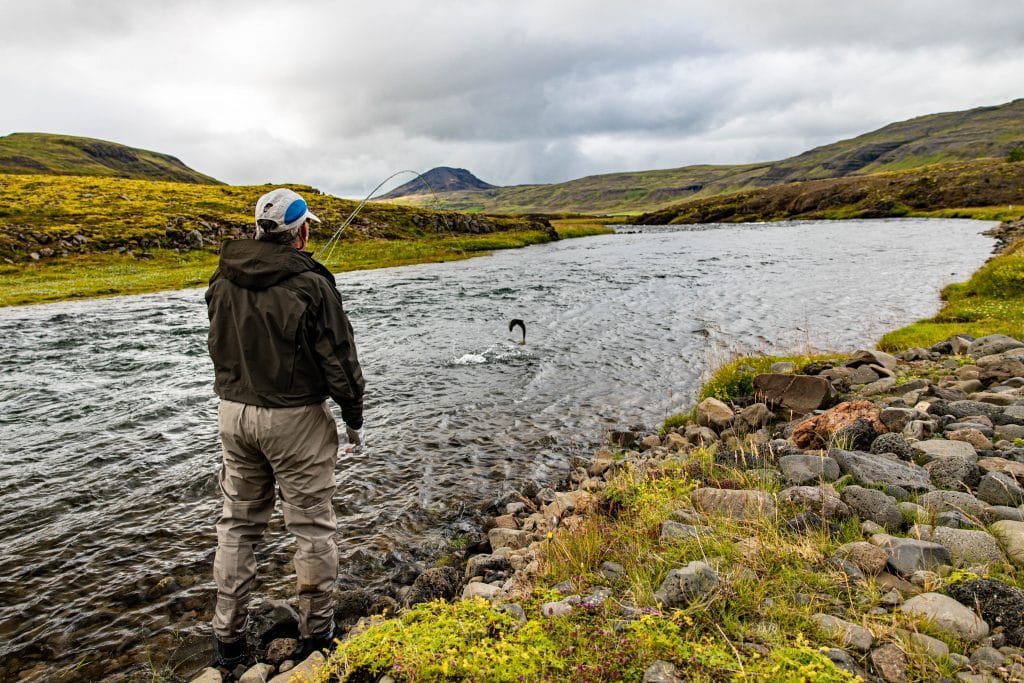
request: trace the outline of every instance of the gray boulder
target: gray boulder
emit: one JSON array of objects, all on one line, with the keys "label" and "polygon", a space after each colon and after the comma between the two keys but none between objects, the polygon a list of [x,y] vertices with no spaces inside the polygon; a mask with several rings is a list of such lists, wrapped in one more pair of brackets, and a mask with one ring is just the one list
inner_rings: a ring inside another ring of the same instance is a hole
[{"label": "gray boulder", "polygon": [[969,443],[962,441],[954,441],[943,439],[931,439],[916,442],[912,445],[920,462],[926,463],[938,457],[961,457],[976,463],[978,458],[975,448]]},{"label": "gray boulder", "polygon": [[1005,559],[999,548],[996,538],[985,531],[960,529],[941,526],[915,525],[911,530],[910,535],[921,540],[938,543],[948,550],[953,560],[962,565],[969,564],[1001,562]]},{"label": "gray boulder", "polygon": [[926,464],[924,468],[928,471],[931,482],[937,487],[950,490],[963,491],[971,489],[978,482],[980,475],[977,465],[969,458],[959,455],[937,456]]},{"label": "gray boulder", "polygon": [[773,517],[775,513],[775,505],[771,495],[760,491],[705,488],[698,488],[690,494],[691,502],[696,510],[709,514],[715,514],[736,519],[755,519],[765,517]]},{"label": "gray boulder", "polygon": [[889,407],[882,410],[880,414],[880,421],[888,428],[890,432],[902,432],[908,423],[914,420],[920,419],[923,417],[916,409],[910,408]]},{"label": "gray boulder", "polygon": [[977,498],[991,505],[1016,507],[1024,503],[1024,490],[1013,477],[994,471],[986,474],[980,479],[975,492]]},{"label": "gray boulder", "polygon": [[928,472],[916,464],[904,462],[895,457],[884,454],[873,454],[856,451],[847,451],[833,448],[827,454],[838,462],[842,473],[851,475],[854,480],[863,485],[880,485],[891,484],[903,487],[911,491],[927,491],[933,488],[929,480]]},{"label": "gray boulder", "polygon": [[753,385],[755,396],[770,406],[780,410],[789,419],[795,416],[803,415],[828,404],[835,398],[835,392],[831,384],[824,378],[815,376],[784,374],[761,374],[754,377]]},{"label": "gray boulder", "polygon": [[816,614],[811,616],[811,621],[826,635],[832,638],[844,648],[851,648],[865,653],[870,649],[873,642],[873,637],[870,631],[863,627],[844,620],[829,614]]},{"label": "gray boulder", "polygon": [[886,552],[889,568],[900,576],[909,577],[919,570],[935,570],[944,565],[952,565],[952,557],[948,549],[937,543],[906,538],[889,537],[879,546]]},{"label": "gray boulder", "polygon": [[878,490],[852,485],[844,488],[841,495],[842,500],[862,519],[869,520],[881,525],[891,531],[899,530],[903,523],[903,516],[897,507],[895,500]]},{"label": "gray boulder", "polygon": [[702,561],[695,561],[689,563],[686,567],[670,570],[667,576],[654,596],[657,602],[661,604],[664,609],[675,609],[683,607],[711,592],[719,583],[719,575],[709,565]]},{"label": "gray boulder", "polygon": [[986,519],[987,505],[972,495],[964,492],[943,490],[929,492],[919,497],[918,503],[930,512],[937,513],[948,511],[958,511],[971,518],[982,520]]},{"label": "gray boulder", "polygon": [[904,614],[924,620],[940,631],[955,638],[970,642],[977,642],[989,634],[989,625],[977,616],[974,612],[950,597],[936,593],[924,593],[904,602],[900,609]]},{"label": "gray boulder", "polygon": [[822,481],[831,482],[839,478],[841,474],[838,463],[829,456],[802,455],[783,455],[778,461],[778,468],[781,472],[784,479],[788,482],[795,485],[804,485]]},{"label": "gray boulder", "polygon": [[785,489],[779,493],[779,501],[801,506],[828,519],[835,518],[845,518],[851,516],[851,509],[842,501],[840,496],[831,485],[826,484],[819,486],[798,486]]},{"label": "gray boulder", "polygon": [[882,434],[875,438],[870,447],[870,453],[875,454],[890,453],[897,456],[900,460],[907,461],[912,461],[914,458],[914,449],[900,432],[901,430]]},{"label": "gray boulder", "polygon": [[968,347],[967,352],[972,358],[979,359],[983,357],[1001,353],[1013,349],[1024,348],[1024,343],[1006,335],[998,334],[994,334],[979,338],[970,343]]}]

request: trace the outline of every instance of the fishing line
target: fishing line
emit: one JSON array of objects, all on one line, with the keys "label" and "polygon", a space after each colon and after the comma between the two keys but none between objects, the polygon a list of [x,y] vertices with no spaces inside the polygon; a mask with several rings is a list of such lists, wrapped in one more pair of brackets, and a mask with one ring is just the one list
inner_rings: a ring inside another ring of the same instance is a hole
[{"label": "fishing line", "polygon": [[[430,192],[436,202],[440,206],[440,199],[424,176],[415,170],[401,170],[392,174],[379,183],[357,206],[344,222],[314,255],[315,259],[322,262],[330,259],[342,233],[352,222],[361,209],[367,204],[380,188],[397,176],[408,173],[414,175],[420,179]],[[437,209],[438,214],[452,238],[457,238],[445,214]],[[456,243],[455,246],[465,258],[466,252]]]}]

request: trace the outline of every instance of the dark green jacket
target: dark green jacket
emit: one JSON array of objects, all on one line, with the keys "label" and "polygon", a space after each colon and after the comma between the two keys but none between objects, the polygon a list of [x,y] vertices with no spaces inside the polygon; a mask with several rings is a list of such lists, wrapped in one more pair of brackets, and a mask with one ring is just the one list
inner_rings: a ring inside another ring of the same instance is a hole
[{"label": "dark green jacket", "polygon": [[218,269],[213,273],[206,295],[210,323],[208,345],[215,370],[215,391],[222,399],[265,407],[294,407],[321,402],[329,396],[340,405],[345,423],[355,429],[361,427],[364,384],[352,330],[332,274],[308,254],[287,246],[247,239],[228,241],[223,245]]}]

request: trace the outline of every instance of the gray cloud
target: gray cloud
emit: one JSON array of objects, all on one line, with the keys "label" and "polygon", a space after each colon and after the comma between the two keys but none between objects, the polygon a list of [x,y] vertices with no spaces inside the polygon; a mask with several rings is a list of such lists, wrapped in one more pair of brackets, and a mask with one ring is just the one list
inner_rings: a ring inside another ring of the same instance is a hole
[{"label": "gray cloud", "polygon": [[362,195],[394,170],[449,165],[467,167],[489,182],[508,184],[558,181],[595,173],[707,163],[734,163],[779,158],[911,116],[1003,102],[1022,95],[1018,85],[1024,65],[1024,5],[1014,0],[995,0],[981,5],[939,0],[845,3],[796,0],[640,1],[544,0],[358,3],[181,0],[159,3],[40,0],[7,8],[0,30],[1,88],[0,131],[41,130],[93,136],[172,153],[201,170],[233,183],[303,182],[346,196]]}]

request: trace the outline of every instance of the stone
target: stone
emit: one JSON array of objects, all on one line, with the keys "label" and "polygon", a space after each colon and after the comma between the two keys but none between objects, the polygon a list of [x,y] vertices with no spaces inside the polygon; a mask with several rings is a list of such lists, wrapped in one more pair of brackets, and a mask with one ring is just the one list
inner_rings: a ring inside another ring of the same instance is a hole
[{"label": "stone", "polygon": [[611,468],[614,462],[614,454],[609,450],[605,448],[601,448],[596,451],[592,457],[588,471],[591,476],[602,476],[607,470]]},{"label": "stone", "polygon": [[897,504],[897,508],[905,520],[911,523],[923,523],[929,520],[931,516],[929,512],[921,506],[908,501],[909,502],[901,502]]},{"label": "stone", "polygon": [[642,683],[682,683],[682,679],[675,665],[663,660],[655,660],[645,671],[642,679]]},{"label": "stone", "polygon": [[831,534],[838,532],[838,527],[833,523],[826,522],[821,516],[812,511],[806,511],[786,520],[785,527],[797,534],[805,534],[819,532],[824,532]]},{"label": "stone", "polygon": [[738,419],[740,423],[749,429],[754,430],[761,428],[775,419],[775,415],[771,412],[766,404],[758,402],[751,405],[743,409],[739,414]]},{"label": "stone", "polygon": [[515,516],[510,514],[501,515],[494,518],[494,527],[506,529],[517,529],[518,527]]},{"label": "stone", "polygon": [[301,644],[297,639],[289,638],[276,638],[267,645],[265,660],[275,665],[285,660],[293,658],[301,650]]},{"label": "stone", "polygon": [[889,407],[881,410],[879,418],[883,425],[891,432],[902,432],[906,425],[913,420],[921,419],[922,415],[917,410],[910,408]]},{"label": "stone", "polygon": [[1016,507],[1024,503],[1024,490],[1014,478],[1000,472],[990,472],[981,477],[974,494],[978,499],[993,505]]},{"label": "stone", "polygon": [[942,490],[929,492],[919,497],[918,503],[930,512],[937,513],[948,511],[957,511],[971,518],[984,519],[988,506],[969,493]]},{"label": "stone", "polygon": [[660,536],[660,543],[669,543],[681,540],[695,539],[708,534],[713,530],[709,527],[700,527],[688,524],[685,524],[670,520],[666,520],[662,525]]},{"label": "stone", "polygon": [[971,655],[969,659],[972,667],[977,670],[986,671],[991,671],[1003,666],[1005,658],[1001,652],[993,647],[984,646],[975,650]]},{"label": "stone", "polygon": [[989,634],[989,625],[968,608],[950,597],[936,593],[923,593],[904,602],[900,609],[903,613],[929,622],[939,631],[968,642],[977,642]]},{"label": "stone", "polygon": [[946,432],[946,438],[952,441],[968,443],[977,450],[992,450],[993,446],[991,440],[978,429],[968,428],[964,428]]},{"label": "stone", "polygon": [[793,485],[804,485],[822,481],[831,482],[839,478],[841,474],[838,463],[831,458],[825,456],[805,455],[787,455],[779,458],[777,465],[784,479]]},{"label": "stone", "polygon": [[926,463],[937,457],[957,456],[965,458],[976,463],[978,458],[976,449],[969,443],[962,441],[953,441],[941,439],[930,439],[915,442],[912,446],[916,452],[920,462]]},{"label": "stone", "polygon": [[945,414],[951,415],[958,419],[976,416],[984,416],[992,418],[1003,413],[1003,408],[987,403],[977,401],[965,400],[958,400],[950,402],[945,405]]},{"label": "stone", "polygon": [[930,480],[935,486],[944,489],[960,491],[970,490],[979,480],[980,474],[976,464],[969,458],[958,455],[936,456],[924,466],[928,472]]},{"label": "stone", "polygon": [[477,576],[485,577],[490,573],[495,573],[506,572],[512,569],[507,557],[498,555],[488,554],[480,554],[472,556],[467,560],[464,574],[464,578],[467,579]]},{"label": "stone", "polygon": [[318,651],[313,653],[302,662],[295,667],[270,679],[269,683],[289,683],[294,678],[299,681],[306,680],[314,680],[316,671],[324,666],[325,658],[321,652]]},{"label": "stone", "polygon": [[1006,520],[1011,521],[1024,522],[1024,509],[1019,507],[997,506],[992,506],[986,509],[987,518],[996,521]]},{"label": "stone", "polygon": [[870,655],[871,665],[877,675],[888,683],[906,683],[907,679],[908,662],[904,653],[896,644],[888,643],[873,650]]},{"label": "stone", "polygon": [[844,487],[841,496],[842,500],[856,514],[862,519],[866,519],[876,522],[888,530],[897,531],[903,525],[903,517],[896,505],[895,501],[883,492],[854,485]]},{"label": "stone", "polygon": [[877,454],[890,453],[904,461],[913,461],[915,452],[913,448],[902,434],[897,432],[882,433],[874,439],[870,447],[870,453]]},{"label": "stone", "polygon": [[[976,530],[980,528],[980,524],[965,515],[957,511],[945,511],[935,515],[935,525],[957,529],[967,529]],[[917,519],[918,523],[926,524],[930,523],[930,519]],[[927,518],[932,515],[926,515]]]},{"label": "stone", "polygon": [[833,448],[827,454],[837,461],[842,472],[851,476],[857,483],[868,486],[889,484],[899,486],[914,492],[927,491],[933,488],[929,480],[928,472],[923,468],[913,463],[904,462],[895,457],[891,457],[885,454],[873,454],[856,451],[849,451]]},{"label": "stone", "polygon": [[897,368],[899,361],[895,356],[881,351],[861,349],[853,353],[847,360],[844,365],[848,367],[858,367],[864,365],[878,365],[889,370],[894,370]]},{"label": "stone", "polygon": [[610,581],[618,581],[626,576],[626,572],[622,564],[612,561],[604,561],[599,568],[599,574]]},{"label": "stone", "polygon": [[641,440],[639,445],[641,451],[648,450],[660,447],[662,445],[661,438],[657,435],[652,434],[645,437]]},{"label": "stone", "polygon": [[795,364],[787,361],[779,361],[771,364],[770,371],[773,374],[792,374],[795,370]]},{"label": "stone", "polygon": [[840,496],[831,485],[825,484],[820,486],[801,486],[786,488],[778,494],[780,502],[803,506],[811,511],[819,514],[826,518],[845,518],[851,516],[851,510],[842,500]]},{"label": "stone", "polygon": [[982,618],[993,628],[1003,627],[1008,645],[1024,648],[1024,591],[998,580],[978,578],[949,586],[946,591],[950,596],[971,610],[979,612]]},{"label": "stone", "polygon": [[565,600],[548,602],[541,605],[541,614],[550,618],[557,618],[566,616],[572,612],[574,607],[571,603]]},{"label": "stone", "polygon": [[1005,425],[1000,425],[993,430],[993,437],[999,440],[1014,441],[1014,440],[1024,438],[1024,426],[1015,424],[1009,424]]},{"label": "stone", "polygon": [[700,402],[697,407],[696,414],[696,421],[698,425],[715,429],[719,431],[731,426],[735,415],[733,411],[728,405],[717,399],[710,397]]},{"label": "stone", "polygon": [[880,547],[886,552],[889,568],[901,576],[909,577],[917,571],[937,569],[942,566],[952,564],[952,557],[948,549],[937,543],[914,539],[889,537]]},{"label": "stone", "polygon": [[917,632],[910,632],[907,638],[910,649],[916,652],[924,654],[935,660],[946,658],[950,654],[949,646],[944,642],[936,638]]},{"label": "stone", "polygon": [[257,663],[246,671],[238,680],[238,683],[263,683],[271,677],[275,669],[273,665],[266,663]]},{"label": "stone", "polygon": [[466,584],[462,593],[462,599],[468,599],[481,598],[489,601],[504,595],[501,587],[493,584],[476,581]]},{"label": "stone", "polygon": [[884,570],[887,564],[888,558],[884,550],[865,541],[856,541],[842,545],[836,549],[834,556],[851,562],[867,575],[875,576]]},{"label": "stone", "polygon": [[983,357],[1001,353],[1013,349],[1024,348],[1024,343],[1006,335],[998,334],[994,334],[979,338],[970,343],[967,350],[968,355],[975,359],[979,359]]},{"label": "stone", "polygon": [[866,385],[859,390],[858,394],[865,397],[878,395],[886,393],[894,389],[898,386],[897,379],[890,377],[884,377]]},{"label": "stone", "polygon": [[488,531],[488,538],[493,552],[502,548],[519,549],[527,547],[534,539],[534,535],[532,531],[496,528],[493,528]]},{"label": "stone", "polygon": [[709,593],[719,585],[719,575],[709,565],[702,561],[693,561],[683,568],[670,570],[667,576],[654,596],[657,602],[667,609],[681,608]]},{"label": "stone", "polygon": [[999,358],[996,362],[988,363],[983,366],[978,379],[987,384],[1004,381],[1011,378],[1024,376],[1024,362],[1017,358]]},{"label": "stone", "polygon": [[992,524],[990,528],[992,533],[1001,541],[1010,559],[1019,564],[1024,565],[1024,522],[1020,522],[1008,520],[1001,520]]},{"label": "stone", "polygon": [[796,416],[804,415],[829,403],[836,396],[833,387],[825,378],[805,375],[779,374],[758,374],[753,379],[754,396],[768,405],[781,411],[790,419]]},{"label": "stone", "polygon": [[993,563],[1001,562],[1005,559],[999,548],[996,538],[986,531],[961,529],[939,526],[931,526],[918,524],[911,528],[910,535],[915,538],[940,544],[948,550],[953,560],[961,564]]},{"label": "stone", "polygon": [[709,514],[714,514],[736,519],[757,519],[763,517],[775,517],[775,505],[771,495],[760,491],[707,488],[698,488],[690,494],[691,502],[696,510]]},{"label": "stone", "polygon": [[856,680],[865,681],[867,676],[866,672],[850,654],[844,650],[837,648],[830,648],[822,653],[838,668],[848,672],[854,676]]},{"label": "stone", "polygon": [[219,670],[212,667],[206,667],[195,677],[191,679],[190,683],[221,683],[223,679]]},{"label": "stone", "polygon": [[665,436],[664,446],[669,449],[675,451],[679,451],[684,449],[689,446],[689,440],[683,436],[675,432],[670,432]]},{"label": "stone", "polygon": [[828,614],[816,614],[811,616],[811,621],[826,635],[833,639],[845,648],[851,648],[863,652],[867,652],[873,643],[873,637],[870,631],[863,627]]},{"label": "stone", "polygon": [[935,422],[928,420],[912,420],[903,428],[902,432],[904,436],[913,441],[920,441],[930,439],[935,430]]},{"label": "stone", "polygon": [[911,596],[919,594],[921,592],[919,588],[911,583],[899,577],[887,572],[882,572],[874,578],[875,584],[880,590],[885,591],[896,590],[903,596]]},{"label": "stone", "polygon": [[865,400],[856,400],[841,403],[822,414],[803,421],[794,428],[792,439],[796,445],[802,448],[821,447],[827,444],[835,434],[860,419],[866,420],[876,432],[883,433],[886,429],[879,419],[880,409],[872,402]]},{"label": "stone", "polygon": [[[409,606],[438,599],[451,600],[457,593],[461,578],[460,573],[454,567],[434,567],[426,570],[417,577],[407,594],[405,602]],[[509,532],[511,530],[497,529],[491,529],[492,533],[496,531]]]}]

